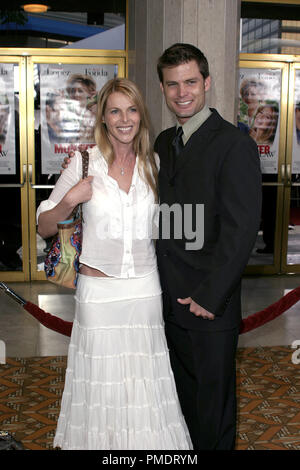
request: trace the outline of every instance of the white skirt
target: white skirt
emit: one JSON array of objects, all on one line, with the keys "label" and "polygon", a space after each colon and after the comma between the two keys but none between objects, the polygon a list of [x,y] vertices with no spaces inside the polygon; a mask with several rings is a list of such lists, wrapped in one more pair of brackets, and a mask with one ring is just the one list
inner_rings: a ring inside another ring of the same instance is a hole
[{"label": "white skirt", "polygon": [[87,450],[167,450],[193,449],[191,442],[178,400],[165,337],[162,313],[161,291],[157,271],[143,278],[125,279],[79,275],[78,285],[75,297],[76,301],[75,316],[69,348],[64,390],[61,403],[61,409],[53,446],[66,450],[74,449]]}]

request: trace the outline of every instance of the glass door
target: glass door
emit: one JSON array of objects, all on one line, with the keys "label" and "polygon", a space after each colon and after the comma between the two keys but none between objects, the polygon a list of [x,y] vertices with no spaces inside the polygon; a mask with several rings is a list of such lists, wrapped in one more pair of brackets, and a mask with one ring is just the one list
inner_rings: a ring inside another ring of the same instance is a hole
[{"label": "glass door", "polygon": [[29,280],[29,254],[28,231],[28,191],[26,179],[27,175],[26,130],[26,121],[20,117],[26,115],[26,60],[20,57],[12,56],[0,57],[0,185],[1,203],[0,246],[0,281],[24,281]]},{"label": "glass door", "polygon": [[285,164],[286,150],[286,123],[289,69],[289,64],[274,61],[246,60],[241,60],[239,72],[239,101],[238,126],[241,131],[249,135],[257,144],[261,165],[263,186],[262,191],[262,206],[261,223],[255,246],[252,251],[246,271],[249,274],[261,273],[266,274],[271,274],[280,272],[282,233],[282,222],[286,168]]},{"label": "glass door", "polygon": [[63,160],[70,150],[75,150],[82,146],[87,148],[95,145],[93,132],[96,116],[96,103],[97,93],[108,80],[117,76],[125,76],[125,59],[120,57],[83,57],[52,57],[34,56],[28,59],[27,80],[32,85],[28,92],[28,119],[32,124],[28,131],[29,211],[31,270],[31,280],[45,279],[44,268],[44,260],[51,243],[51,239],[43,240],[36,230],[36,210],[41,201],[48,198],[55,183],[59,177]]},{"label": "glass door", "polygon": [[290,76],[289,83],[290,85],[288,107],[288,113],[287,160],[284,214],[283,224],[282,255],[282,272],[300,272],[300,57],[299,61],[290,65]]}]

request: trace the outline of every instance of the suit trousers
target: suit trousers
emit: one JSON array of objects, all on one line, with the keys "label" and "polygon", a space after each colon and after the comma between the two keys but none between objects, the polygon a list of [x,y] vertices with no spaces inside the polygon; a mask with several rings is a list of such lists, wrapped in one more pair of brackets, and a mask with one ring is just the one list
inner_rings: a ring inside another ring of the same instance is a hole
[{"label": "suit trousers", "polygon": [[178,325],[169,321],[165,321],[165,327],[171,362],[181,407],[189,430],[194,450],[233,450],[235,445],[236,431],[236,354],[239,332],[239,328],[222,331],[185,330]]}]

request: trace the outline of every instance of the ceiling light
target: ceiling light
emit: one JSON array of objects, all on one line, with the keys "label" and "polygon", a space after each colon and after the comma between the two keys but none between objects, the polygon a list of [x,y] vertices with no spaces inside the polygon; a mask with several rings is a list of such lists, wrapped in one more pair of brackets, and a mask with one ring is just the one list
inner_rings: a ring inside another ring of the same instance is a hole
[{"label": "ceiling light", "polygon": [[47,12],[47,11],[49,8],[50,7],[44,4],[26,4],[21,7],[27,12],[34,13],[42,13]]}]

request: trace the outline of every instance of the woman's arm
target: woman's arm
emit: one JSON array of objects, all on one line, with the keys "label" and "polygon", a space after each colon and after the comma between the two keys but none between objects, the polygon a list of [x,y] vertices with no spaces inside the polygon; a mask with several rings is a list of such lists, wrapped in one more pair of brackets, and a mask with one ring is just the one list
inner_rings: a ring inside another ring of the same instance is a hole
[{"label": "woman's arm", "polygon": [[52,192],[48,200],[41,203],[37,211],[37,216],[38,232],[43,238],[47,238],[57,233],[57,223],[69,218],[73,210],[79,203],[86,202],[92,197],[92,189],[91,185],[93,177],[91,176],[83,180],[81,179],[82,171],[82,161],[80,153],[76,152],[75,156],[67,169],[63,171]]},{"label": "woman's arm", "polygon": [[57,223],[65,220],[69,218],[73,210],[78,204],[89,201],[92,196],[92,188],[91,184],[94,176],[89,176],[86,178],[81,180],[67,192],[61,201],[53,208],[40,214],[38,220],[38,232],[42,238],[47,238],[56,234],[57,232]]}]

